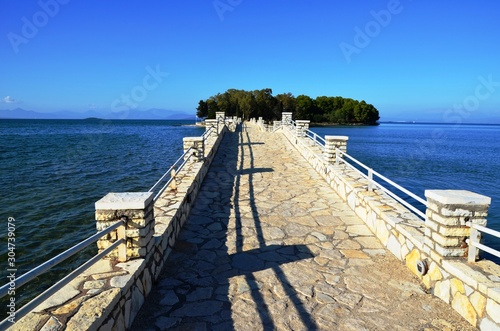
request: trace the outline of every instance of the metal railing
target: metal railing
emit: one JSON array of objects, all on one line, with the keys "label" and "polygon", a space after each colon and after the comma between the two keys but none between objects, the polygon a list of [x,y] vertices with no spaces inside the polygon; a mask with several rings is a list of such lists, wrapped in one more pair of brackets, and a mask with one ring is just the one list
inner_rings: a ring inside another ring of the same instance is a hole
[{"label": "metal railing", "polygon": [[[192,157],[193,153],[190,153],[193,148],[191,147],[183,153],[174,163],[147,192],[152,192],[164,181],[166,177],[170,175],[170,177],[166,183],[162,187],[154,196],[153,201],[157,201],[163,192],[170,186],[172,182],[175,178],[176,174],[182,170],[184,166],[189,160]],[[176,167],[182,159],[183,161],[177,169]]]},{"label": "metal railing", "polygon": [[[426,218],[426,214],[414,206],[386,187],[374,180],[374,176],[379,178],[390,186],[405,194],[416,201],[427,207],[427,201],[416,195],[393,181],[382,175],[346,153],[337,148],[335,149],[336,155],[335,159],[338,166],[341,162],[355,171],[368,180],[368,190],[372,190],[376,187],[378,188],[403,205],[424,221]],[[499,258],[500,258],[500,251],[497,250],[480,243],[476,238],[479,238],[478,233],[485,233],[500,239],[500,232],[470,222],[465,223],[470,229],[470,238],[465,241],[469,244],[468,262],[475,262],[479,250],[481,250]],[[314,144],[324,149],[326,145],[326,140],[310,130],[305,130],[306,137],[312,140]],[[291,133],[295,133],[296,129],[296,125],[295,120],[288,124],[283,124],[277,128],[287,128]],[[366,174],[351,163],[351,162],[366,170]]]},{"label": "metal railing", "polygon": [[213,127],[211,127],[203,133],[202,138],[206,141],[208,137],[215,128]]},{"label": "metal railing", "polygon": [[[126,261],[126,242],[125,219],[121,219],[114,224],[84,240],[61,253],[35,268],[15,279],[15,285],[16,289],[45,273],[52,268],[78,253],[92,244],[96,243],[99,239],[117,229],[117,241],[90,259],[56,283],[23,306],[15,312],[15,318],[18,320],[34,309],[49,297],[62,288],[99,260],[111,252],[118,247],[118,261]],[[170,175],[169,179],[156,194],[154,197],[155,202],[175,178],[176,174],[180,172],[193,155],[192,151],[194,147],[189,147],[174,163],[147,192],[153,192],[158,188],[168,175]],[[0,299],[8,294],[11,286],[8,283],[0,288]],[[11,323],[8,317],[0,322],[0,330],[7,328]],[[214,129],[212,126],[210,129],[206,130],[202,137],[205,142]],[[176,168],[179,163],[181,164]]]},{"label": "metal railing", "polygon": [[[95,263],[118,247],[118,258],[121,262],[126,260],[126,239],[125,222],[123,219],[66,250],[37,267],[15,279],[15,285],[16,289],[45,273],[50,269],[64,261],[70,257],[81,251],[90,245],[96,243],[99,239],[115,230],[118,230],[118,240],[98,254],[93,257],[56,283],[33,299],[16,311],[15,316],[17,321],[43,302],[50,296],[63,287]],[[9,293],[10,283],[0,287],[0,299]],[[8,317],[0,322],[0,330],[12,324]]]},{"label": "metal railing", "polygon": [[470,229],[470,238],[465,241],[469,245],[468,258],[468,262],[475,262],[478,254],[478,249],[500,258],[500,251],[496,250],[485,245],[474,239],[479,238],[478,232],[486,233],[500,239],[500,232],[496,231],[480,225],[476,224],[469,221],[465,223]]},{"label": "metal railing", "polygon": [[[168,180],[154,196],[153,201],[157,201],[163,193],[172,183],[176,176],[183,168],[193,155],[194,154],[190,152],[194,149],[191,147],[185,151],[172,165],[160,178],[147,192],[154,192],[161,183],[164,182],[168,175],[170,176]],[[208,138],[212,132],[212,131],[217,130],[213,127],[211,127],[203,133],[202,137],[205,145]],[[183,162],[177,168],[177,166],[183,159]]]},{"label": "metal railing", "polygon": [[326,142],[324,138],[318,135],[314,132],[308,129],[305,132],[307,137],[313,141],[315,145],[319,146],[323,151],[326,145]]},{"label": "metal railing", "polygon": [[[325,149],[326,143],[325,139],[314,132],[308,129],[307,129],[303,132],[305,132],[305,136],[313,141],[314,145],[318,146],[319,147],[323,150]],[[292,133],[296,132],[296,126],[297,128],[296,122],[292,120],[290,124],[292,125],[287,125],[283,124],[277,128],[276,127],[276,131],[278,128],[287,127],[290,131]]]},{"label": "metal railing", "polygon": [[280,123],[280,124],[275,127],[272,127],[270,131],[273,132],[277,131],[277,130],[282,128],[283,126],[284,125]]},{"label": "metal railing", "polygon": [[[402,204],[413,212],[423,220],[426,218],[425,213],[420,210],[381,184],[374,180],[374,176],[379,178],[391,186],[407,195],[423,205],[427,207],[427,201],[423,199],[401,186],[362,163],[346,153],[337,148],[336,149],[336,162],[337,166],[341,162],[355,171],[368,180],[368,190],[372,191],[376,187],[378,188]],[[325,139],[308,129],[305,132],[305,137],[311,139],[313,143],[324,150],[326,143]],[[292,134],[296,129],[296,125],[295,121],[291,121],[291,127],[283,124],[283,127],[288,127],[288,128]],[[351,161],[367,171],[365,175],[363,172],[347,161],[347,159]]]},{"label": "metal railing", "polygon": [[[420,210],[375,180],[374,179],[374,175],[394,188],[404,193],[418,202],[427,207],[427,201],[423,199],[391,180],[370,168],[346,153],[337,148],[336,149],[336,165],[342,163],[354,170],[368,180],[368,190],[371,191],[376,187],[381,190],[412,211],[424,221],[426,217],[425,213]],[[351,161],[367,171],[367,175],[346,160],[347,159]]]}]

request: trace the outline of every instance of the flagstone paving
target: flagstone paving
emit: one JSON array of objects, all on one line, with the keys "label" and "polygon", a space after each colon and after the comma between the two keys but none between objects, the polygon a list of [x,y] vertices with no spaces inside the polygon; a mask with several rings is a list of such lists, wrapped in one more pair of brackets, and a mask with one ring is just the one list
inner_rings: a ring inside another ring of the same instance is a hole
[{"label": "flagstone paving", "polygon": [[430,330],[475,330],[450,307],[439,299],[425,293],[418,280],[382,246],[363,223],[280,134],[260,132],[258,128],[250,126],[226,135],[201,189],[190,217],[184,228],[159,280],[134,322],[133,330]]}]

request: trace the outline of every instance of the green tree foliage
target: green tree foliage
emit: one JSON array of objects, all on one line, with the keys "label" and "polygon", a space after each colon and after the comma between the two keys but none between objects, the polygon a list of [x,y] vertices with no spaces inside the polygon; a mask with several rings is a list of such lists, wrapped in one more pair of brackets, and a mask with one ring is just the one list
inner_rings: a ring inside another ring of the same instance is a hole
[{"label": "green tree foliage", "polygon": [[340,97],[318,96],[315,100],[305,94],[295,97],[290,93],[284,93],[273,96],[270,88],[259,90],[250,91],[231,89],[211,97],[206,100],[200,100],[197,109],[197,117],[215,118],[215,113],[219,111],[225,112],[227,116],[237,116],[246,119],[262,117],[267,121],[281,119],[281,112],[292,112],[295,119],[310,120],[315,123],[362,124],[375,125],[379,119],[379,111],[372,105],[367,103],[363,100],[359,101],[353,99]]}]

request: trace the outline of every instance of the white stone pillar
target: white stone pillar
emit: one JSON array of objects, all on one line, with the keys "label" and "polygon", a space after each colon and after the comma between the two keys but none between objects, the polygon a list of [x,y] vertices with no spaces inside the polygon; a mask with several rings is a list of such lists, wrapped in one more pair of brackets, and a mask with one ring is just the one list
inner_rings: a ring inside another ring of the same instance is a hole
[{"label": "white stone pillar", "polygon": [[291,125],[292,121],[292,117],[293,113],[291,112],[282,112],[282,125],[287,126]]},{"label": "white stone pillar", "polygon": [[324,157],[327,162],[331,164],[332,164],[336,163],[337,157],[336,149],[338,148],[340,150],[345,153],[346,153],[347,149],[347,145],[348,137],[346,136],[325,136],[325,143]]},{"label": "white stone pillar", "polygon": [[[199,162],[204,160],[204,141],[203,137],[184,137],[183,140],[183,144],[184,152],[185,154],[190,147],[191,149],[192,154],[191,161],[194,162]],[[190,153],[189,153],[185,155],[184,159],[187,159],[190,155]]]},{"label": "white stone pillar", "polygon": [[[153,192],[134,192],[132,193],[109,193],[101,199],[95,203],[95,208],[96,226],[98,231],[103,230],[121,219],[125,220],[126,226],[126,255],[127,259],[141,258],[146,256],[152,249],[154,245],[154,240],[152,240],[154,233],[154,227],[155,223],[153,205]],[[99,239],[97,243],[99,252],[103,251],[118,239],[118,232],[113,232]],[[115,250],[107,256],[113,258],[118,257],[118,250]]]},{"label": "white stone pillar", "polygon": [[225,112],[216,112],[217,128],[217,132],[220,133],[225,125]]},{"label": "white stone pillar", "polygon": [[295,121],[296,125],[296,136],[299,137],[304,137],[306,136],[306,132],[309,128],[310,121],[308,120],[297,120]]},{"label": "white stone pillar", "polygon": [[209,129],[213,128],[210,134],[210,136],[218,136],[218,132],[217,127],[218,127],[217,123],[217,119],[208,119],[206,120],[205,121],[205,125],[206,131],[211,130]]},{"label": "white stone pillar", "polygon": [[[466,257],[468,252],[468,246],[466,242],[471,233],[470,228],[465,224],[468,222],[485,226],[487,222],[486,218],[491,201],[491,198],[468,191],[460,190],[425,190],[425,197],[427,198],[426,223],[424,246],[424,252],[436,261],[443,259],[458,257]],[[480,241],[480,235],[477,231],[475,241]]]}]

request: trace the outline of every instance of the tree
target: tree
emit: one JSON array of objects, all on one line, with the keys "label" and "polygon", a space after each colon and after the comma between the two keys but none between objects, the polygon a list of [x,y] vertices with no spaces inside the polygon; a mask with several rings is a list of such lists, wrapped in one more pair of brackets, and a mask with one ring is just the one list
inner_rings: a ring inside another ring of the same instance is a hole
[{"label": "tree", "polygon": [[314,114],[315,110],[315,104],[313,99],[306,95],[299,95],[296,99],[296,107],[294,115],[294,118],[304,120],[311,120]]},{"label": "tree", "polygon": [[281,112],[294,112],[296,108],[296,100],[292,93],[285,93],[281,94],[275,95],[278,102],[279,108]]},{"label": "tree", "polygon": [[211,98],[207,100],[207,107],[208,109],[207,114],[207,118],[211,118],[212,119],[216,118],[216,112],[219,112],[220,110],[215,99],[216,98]]},{"label": "tree", "polygon": [[249,91],[233,89],[229,89],[225,92],[211,97],[205,101],[200,100],[197,110],[197,116],[202,117],[215,118],[215,113],[222,110],[228,116],[237,116],[246,119],[261,117],[267,121],[281,119],[281,112],[292,112],[295,119],[299,119],[310,120],[317,123],[324,123],[322,122],[345,124],[357,123],[375,125],[380,118],[378,110],[372,105],[367,103],[363,100],[361,102],[353,99],[340,97],[318,96],[315,100],[306,95],[300,95],[295,97],[290,93],[284,93],[273,96],[270,87],[260,90]]},{"label": "tree", "polygon": [[198,118],[202,118],[207,117],[208,113],[208,106],[206,101],[201,100],[200,99],[199,104],[197,108],[197,111],[196,115]]}]

